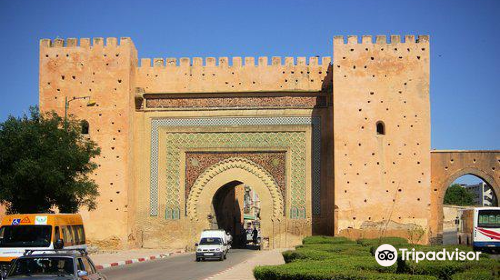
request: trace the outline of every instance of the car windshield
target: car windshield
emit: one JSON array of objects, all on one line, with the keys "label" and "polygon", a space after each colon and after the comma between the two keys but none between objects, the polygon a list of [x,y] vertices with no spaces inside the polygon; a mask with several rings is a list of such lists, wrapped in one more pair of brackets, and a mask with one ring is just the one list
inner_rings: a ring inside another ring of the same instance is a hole
[{"label": "car windshield", "polygon": [[221,238],[202,238],[200,242],[200,245],[221,245],[222,243],[222,242]]},{"label": "car windshield", "polygon": [[28,225],[24,226],[3,226],[0,230],[0,247],[49,247],[51,242],[51,226],[43,225]]},{"label": "car windshield", "polygon": [[500,210],[479,210],[478,217],[478,225],[479,227],[488,228],[500,228]]},{"label": "car windshield", "polygon": [[48,275],[64,276],[67,275],[74,275],[74,270],[73,259],[68,257],[31,257],[27,258],[20,258],[15,261],[8,274],[9,277],[18,276],[25,276]]}]

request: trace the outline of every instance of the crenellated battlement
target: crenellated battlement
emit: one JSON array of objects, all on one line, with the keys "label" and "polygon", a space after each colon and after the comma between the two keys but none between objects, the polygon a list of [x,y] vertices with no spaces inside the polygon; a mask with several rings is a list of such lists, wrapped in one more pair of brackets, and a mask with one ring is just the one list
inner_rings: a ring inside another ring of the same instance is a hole
[{"label": "crenellated battlement", "polygon": [[[416,38],[415,35],[406,35],[402,37],[399,35],[392,35],[388,37],[385,35],[378,35],[374,37],[370,35],[364,35],[360,37],[354,35],[350,35],[346,37],[348,38],[344,38],[344,36],[334,36],[334,43],[337,44],[402,44],[409,43],[413,44],[418,43],[429,43],[429,35],[418,35]],[[403,38],[404,40],[400,40]]]},{"label": "crenellated battlement", "polygon": [[133,41],[128,37],[121,37],[119,40],[115,37],[109,37],[105,38],[99,37],[91,38],[69,38],[65,39],[59,38],[53,39],[40,39],[40,48],[60,48],[69,47],[67,48],[76,47],[88,48],[95,47],[115,47],[128,44]]},{"label": "crenellated battlement", "polygon": [[145,68],[154,67],[162,68],[165,67],[195,67],[199,66],[212,67],[244,67],[267,66],[328,66],[331,62],[331,57],[309,57],[309,60],[305,57],[275,57],[268,58],[270,57],[234,57],[230,58],[226,57],[221,57],[217,58],[213,57],[208,57],[204,58],[198,57],[194,57],[191,59],[187,57],[178,58],[142,58],[139,66]]},{"label": "crenellated battlement", "polygon": [[198,57],[184,58],[143,58],[137,68],[136,77],[137,84],[147,92],[159,93],[175,93],[230,92],[283,91],[306,91],[317,92],[331,85],[331,77],[327,75],[332,61],[331,57],[312,57],[308,59],[304,57],[270,57],[235,57],[231,58],[225,57],[208,57],[204,58]]},{"label": "crenellated battlement", "polygon": [[[61,73],[62,76],[81,77],[80,70],[83,66],[104,67],[108,73],[131,66],[135,73],[133,82],[147,92],[187,93],[214,92],[290,91],[310,91],[315,92],[328,89],[332,83],[332,57],[264,57],[184,57],[178,58],[166,57],[137,59],[137,52],[131,39],[127,37],[117,38],[111,37],[107,38],[95,37],[96,38],[41,39],[40,44],[42,62],[55,61],[59,63],[72,63],[77,67],[74,73]],[[385,77],[411,65],[418,65],[429,62],[429,36],[424,35],[388,36],[382,35],[368,36],[335,36],[333,40],[335,58],[339,58],[333,66],[338,77],[345,79],[354,75],[360,75],[374,79],[381,76]],[[121,46],[125,46],[133,51],[129,54],[122,55]],[[122,80],[120,73],[118,80]]]}]

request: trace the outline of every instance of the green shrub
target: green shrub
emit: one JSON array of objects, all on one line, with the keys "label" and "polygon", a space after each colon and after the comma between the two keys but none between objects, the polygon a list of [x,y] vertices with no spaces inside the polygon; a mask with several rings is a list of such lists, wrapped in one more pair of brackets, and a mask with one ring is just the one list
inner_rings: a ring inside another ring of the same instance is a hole
[{"label": "green shrub", "polygon": [[[361,269],[354,269],[348,266],[342,266],[328,262],[306,261],[302,261],[278,266],[270,266],[256,267],[254,270],[254,275],[256,279],[261,280],[356,280],[360,279],[367,280],[373,280],[377,279],[388,280],[402,280],[406,279],[415,280],[434,280],[438,279],[432,276],[416,275],[410,275],[390,273],[382,273]],[[377,264],[380,269],[382,267]]]},{"label": "green shrub", "polygon": [[427,275],[431,275],[436,277],[439,279],[450,279],[452,275],[459,272],[463,272],[465,269],[462,262],[454,261],[421,261],[417,263],[413,262],[406,261],[404,263],[404,267],[399,266],[399,271],[404,272],[410,274]]},{"label": "green shrub", "polygon": [[408,261],[404,262],[404,267],[399,266],[398,271],[404,272],[410,274],[427,275],[431,275],[444,280],[452,279],[451,277],[455,274],[478,269],[492,271],[498,271],[500,267],[500,263],[496,260],[490,259],[481,259],[478,261],[429,261],[425,260],[417,263],[412,261]]},{"label": "green shrub", "polygon": [[341,244],[354,243],[356,242],[345,237],[341,237],[321,236],[310,236],[303,239],[303,244]]},{"label": "green shrub", "polygon": [[452,275],[451,278],[453,280],[468,280],[472,279],[477,280],[492,280],[499,279],[500,275],[496,272],[486,269],[472,269],[474,270],[470,270]]},{"label": "green shrub", "polygon": [[380,266],[377,262],[374,257],[370,256],[351,256],[345,255],[347,256],[339,256],[337,259],[331,260],[328,266],[335,270],[340,271],[370,271],[374,272],[395,273],[397,272],[397,266],[393,265],[388,267]]},{"label": "green shrub", "polygon": [[348,255],[355,256],[370,256],[369,248],[363,247],[355,243],[350,244],[310,244],[298,246],[297,245],[296,250],[286,251],[282,253],[286,263],[299,259],[319,260],[334,259]]},{"label": "green shrub", "polygon": [[316,270],[341,271],[360,271],[358,270],[368,271],[390,273],[395,273],[397,270],[397,266],[392,266],[386,267],[380,266],[372,256],[362,256],[340,255],[336,256],[334,255],[326,259],[319,260],[315,259],[297,259],[284,265],[286,267],[290,269],[304,268]]},{"label": "green shrub", "polygon": [[358,244],[354,243],[349,243],[351,244],[310,244],[298,246],[297,245],[296,250],[312,250],[323,251],[333,253],[342,253],[358,251],[365,252],[367,255],[369,252],[369,248],[360,246]]},{"label": "green shrub", "polygon": [[318,260],[329,259],[335,257],[330,253],[325,251],[307,250],[289,250],[291,251],[286,251],[282,253],[283,256],[286,264],[287,263],[297,260],[303,260],[307,259],[312,260]]},{"label": "green shrub", "polygon": [[408,242],[406,239],[398,237],[380,237],[382,238],[372,239],[361,239],[357,240],[357,243],[363,246],[371,247],[372,246],[377,246],[377,247],[382,244],[388,244],[392,245],[396,247],[396,245],[401,245],[408,244]]},{"label": "green shrub", "polygon": [[297,246],[295,250],[282,252],[286,264],[281,266],[259,267],[254,270],[255,278],[262,280],[330,280],[385,279],[439,279],[443,280],[484,279],[494,279],[492,274],[487,272],[496,271],[497,275],[500,270],[500,261],[489,258],[487,254],[481,254],[480,261],[421,261],[417,263],[413,261],[403,261],[399,255],[397,264],[389,267],[380,266],[372,255],[380,244],[390,244],[397,248],[406,248],[424,252],[433,251],[437,252],[442,250],[453,251],[457,248],[461,251],[471,251],[472,248],[464,246],[434,246],[412,245],[402,238],[387,237],[379,239],[361,239],[354,242],[345,238],[318,236],[305,238],[302,246]]}]

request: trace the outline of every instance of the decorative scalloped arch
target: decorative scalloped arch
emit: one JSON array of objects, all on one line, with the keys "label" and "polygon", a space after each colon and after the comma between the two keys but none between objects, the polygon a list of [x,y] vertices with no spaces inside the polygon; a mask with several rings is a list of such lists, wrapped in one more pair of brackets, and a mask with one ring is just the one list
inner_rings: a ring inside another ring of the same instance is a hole
[{"label": "decorative scalloped arch", "polygon": [[284,214],[284,198],[276,182],[271,174],[262,167],[249,159],[235,157],[226,159],[209,167],[197,178],[192,187],[188,196],[187,205],[187,215],[193,220],[198,220],[197,205],[201,193],[209,181],[216,176],[231,169],[241,169],[249,172],[259,178],[267,188],[272,198],[272,213],[273,218],[280,219]]}]

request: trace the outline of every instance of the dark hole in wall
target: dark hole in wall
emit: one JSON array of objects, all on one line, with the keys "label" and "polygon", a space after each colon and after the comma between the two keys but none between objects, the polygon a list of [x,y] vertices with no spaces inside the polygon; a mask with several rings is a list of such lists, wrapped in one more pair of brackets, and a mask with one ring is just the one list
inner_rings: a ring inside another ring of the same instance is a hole
[{"label": "dark hole in wall", "polygon": [[385,135],[385,126],[383,122],[382,121],[378,121],[376,124],[377,135]]}]

